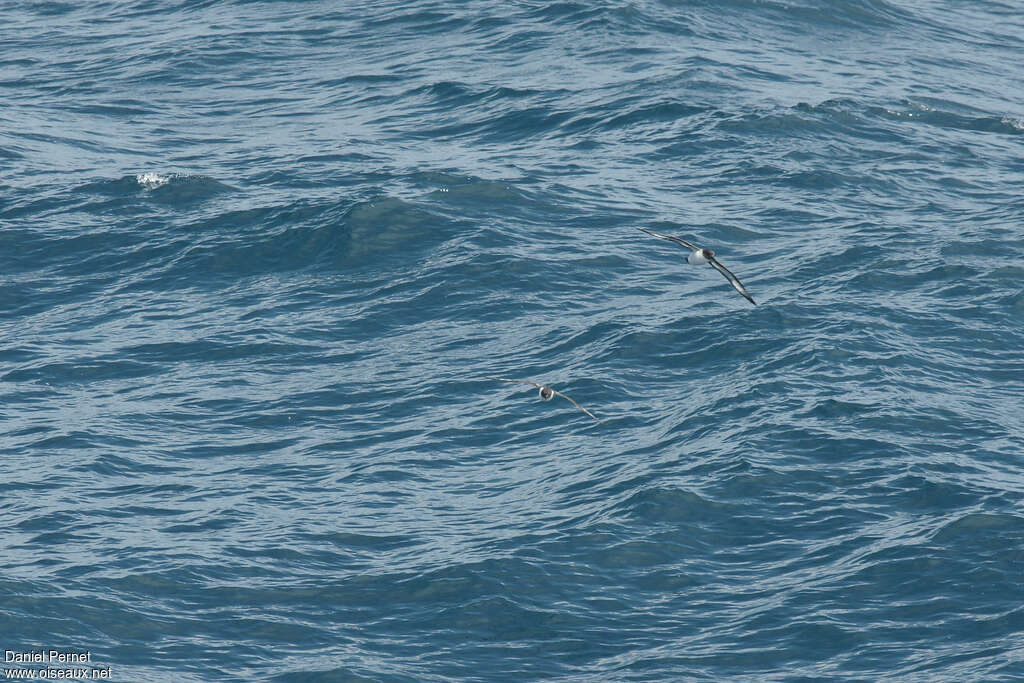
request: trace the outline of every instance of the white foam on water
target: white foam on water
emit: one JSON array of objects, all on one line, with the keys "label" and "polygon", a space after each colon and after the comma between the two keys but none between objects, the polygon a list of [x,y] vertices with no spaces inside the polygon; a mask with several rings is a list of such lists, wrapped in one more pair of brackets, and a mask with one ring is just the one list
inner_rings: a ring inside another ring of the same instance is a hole
[{"label": "white foam on water", "polygon": [[147,172],[136,176],[137,183],[145,189],[150,190],[160,187],[166,184],[172,179],[173,175],[163,175],[153,172]]}]

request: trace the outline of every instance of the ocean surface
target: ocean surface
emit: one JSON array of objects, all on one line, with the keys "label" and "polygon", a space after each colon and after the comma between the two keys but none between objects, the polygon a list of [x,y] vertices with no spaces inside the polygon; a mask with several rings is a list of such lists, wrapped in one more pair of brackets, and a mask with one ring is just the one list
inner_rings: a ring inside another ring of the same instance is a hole
[{"label": "ocean surface", "polygon": [[[995,0],[656,0],[407,2],[137,1],[78,3],[0,0],[0,636],[4,677],[70,675],[120,681],[1024,681],[1024,7]],[[642,226],[711,248],[757,300],[752,306],[712,267],[686,264],[687,250],[639,231]],[[541,402],[535,387],[489,377],[549,383],[601,419],[596,421],[560,397]]]}]

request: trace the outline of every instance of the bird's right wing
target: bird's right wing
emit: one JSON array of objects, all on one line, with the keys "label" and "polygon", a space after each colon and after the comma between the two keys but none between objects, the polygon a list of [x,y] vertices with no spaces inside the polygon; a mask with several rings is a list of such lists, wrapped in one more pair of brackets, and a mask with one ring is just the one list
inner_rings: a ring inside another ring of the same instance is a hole
[{"label": "bird's right wing", "polygon": [[699,250],[696,246],[687,241],[675,236],[667,235],[652,231],[645,228],[638,228],[647,234],[674,242],[693,251]]},{"label": "bird's right wing", "polygon": [[485,376],[484,379],[487,379],[512,383],[516,383],[525,384],[533,386],[537,388],[542,388],[542,385],[532,381],[525,380],[511,379],[489,376]]}]

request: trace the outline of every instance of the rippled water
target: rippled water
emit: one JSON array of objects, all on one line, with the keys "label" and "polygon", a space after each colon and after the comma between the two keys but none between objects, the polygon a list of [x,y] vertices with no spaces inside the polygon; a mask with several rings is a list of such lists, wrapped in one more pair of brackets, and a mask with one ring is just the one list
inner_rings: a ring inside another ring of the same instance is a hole
[{"label": "rippled water", "polygon": [[[1014,3],[857,0],[418,3],[0,3],[0,442],[5,483],[0,491],[0,650],[90,652],[90,665],[121,681],[340,680],[1016,680],[1024,677],[1024,264],[1024,61],[1024,15]],[[685,264],[686,250],[638,231],[642,226],[713,248],[759,303],[752,307],[713,268]],[[539,401],[535,389],[488,376],[547,382],[602,418],[596,423],[565,400]],[[6,662],[5,671],[57,669],[63,664]]]}]

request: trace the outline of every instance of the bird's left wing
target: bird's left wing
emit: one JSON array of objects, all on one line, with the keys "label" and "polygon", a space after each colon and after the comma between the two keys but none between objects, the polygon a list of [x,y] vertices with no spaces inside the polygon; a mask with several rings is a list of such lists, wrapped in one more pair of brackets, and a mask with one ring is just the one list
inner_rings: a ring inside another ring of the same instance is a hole
[{"label": "bird's left wing", "polygon": [[757,304],[743,285],[735,275],[715,258],[711,257],[708,262],[725,277],[736,290],[750,302],[755,305]]},{"label": "bird's left wing", "polygon": [[588,410],[571,398],[563,393],[556,390],[553,390],[555,394],[556,394],[566,399],[576,407],[597,421],[601,423],[601,420]]}]

